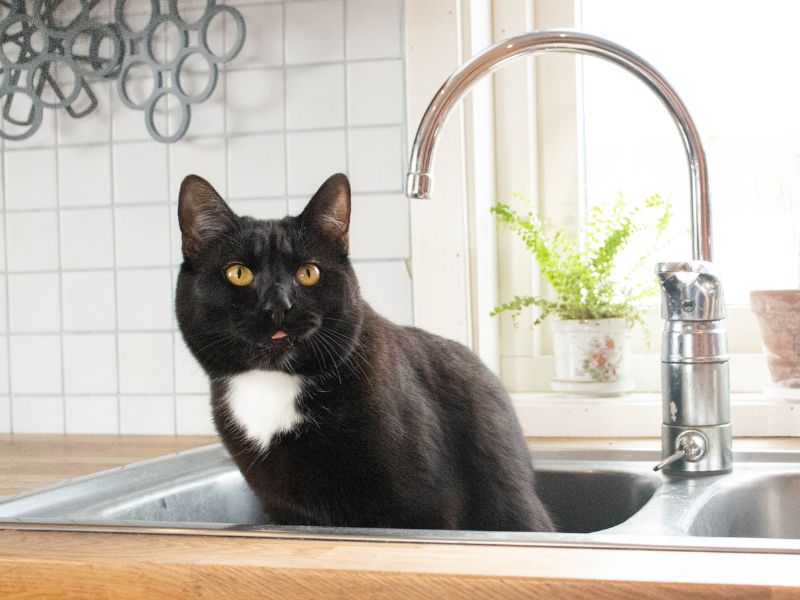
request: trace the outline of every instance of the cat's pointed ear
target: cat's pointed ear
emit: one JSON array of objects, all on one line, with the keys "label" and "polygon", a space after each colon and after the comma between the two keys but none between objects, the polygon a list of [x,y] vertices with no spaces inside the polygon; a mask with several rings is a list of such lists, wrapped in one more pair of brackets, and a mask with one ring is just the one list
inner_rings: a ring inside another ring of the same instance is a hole
[{"label": "cat's pointed ear", "polygon": [[351,194],[349,181],[346,175],[337,173],[326,180],[312,198],[300,216],[301,220],[308,226],[330,241],[341,244],[343,252],[347,253],[349,245],[349,229],[351,205]]},{"label": "cat's pointed ear", "polygon": [[209,242],[232,226],[236,220],[233,212],[210,184],[201,177],[194,175],[189,175],[183,181],[180,188],[178,212],[180,229],[182,234],[182,250],[185,258],[196,256]]}]

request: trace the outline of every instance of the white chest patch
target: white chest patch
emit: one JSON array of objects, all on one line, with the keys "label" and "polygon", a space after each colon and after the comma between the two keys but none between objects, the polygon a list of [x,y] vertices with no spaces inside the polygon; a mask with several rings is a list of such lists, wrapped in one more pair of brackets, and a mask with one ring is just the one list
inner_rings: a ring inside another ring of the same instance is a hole
[{"label": "white chest patch", "polygon": [[295,402],[302,389],[302,377],[281,372],[253,370],[231,377],[228,382],[227,402],[231,417],[244,431],[248,439],[256,443],[260,450],[267,450],[275,434],[288,432],[295,428],[304,418],[296,410]]}]

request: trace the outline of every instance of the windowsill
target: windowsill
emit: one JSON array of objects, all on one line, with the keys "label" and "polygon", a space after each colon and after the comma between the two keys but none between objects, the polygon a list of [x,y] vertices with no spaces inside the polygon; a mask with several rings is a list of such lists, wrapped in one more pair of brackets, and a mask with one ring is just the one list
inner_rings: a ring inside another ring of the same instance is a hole
[{"label": "windowsill", "polygon": [[[616,397],[586,397],[544,392],[540,393],[511,393],[512,400],[525,435],[534,437],[661,437],[661,393],[638,392]],[[766,399],[763,394],[751,393],[733,393],[731,397],[731,418],[734,437],[747,437],[800,436],[800,403],[784,400]]]},{"label": "windowsill", "polygon": [[[554,356],[545,354],[540,356],[501,356],[501,366],[502,380],[506,387],[514,393],[522,393],[526,390],[549,390],[550,380],[555,377]],[[754,396],[762,390],[764,383],[770,379],[766,358],[763,353],[740,353],[729,354],[730,388],[748,393]],[[659,395],[661,387],[661,363],[659,354],[635,354],[631,356],[631,373],[636,385],[635,389]]]}]

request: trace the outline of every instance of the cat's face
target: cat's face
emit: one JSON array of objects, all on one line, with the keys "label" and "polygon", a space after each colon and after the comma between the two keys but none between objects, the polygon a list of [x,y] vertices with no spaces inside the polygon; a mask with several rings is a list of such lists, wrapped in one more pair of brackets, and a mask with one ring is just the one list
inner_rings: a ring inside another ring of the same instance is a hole
[{"label": "cat's face", "polygon": [[278,370],[309,375],[327,371],[337,356],[347,352],[359,323],[359,293],[354,273],[347,257],[350,208],[350,189],[345,175],[334,175],[325,182],[300,216],[266,221],[235,215],[210,185],[199,177],[188,176],[180,188],[179,213],[184,259],[178,279],[176,310],[180,327],[188,346],[211,377],[229,375],[252,369]]}]

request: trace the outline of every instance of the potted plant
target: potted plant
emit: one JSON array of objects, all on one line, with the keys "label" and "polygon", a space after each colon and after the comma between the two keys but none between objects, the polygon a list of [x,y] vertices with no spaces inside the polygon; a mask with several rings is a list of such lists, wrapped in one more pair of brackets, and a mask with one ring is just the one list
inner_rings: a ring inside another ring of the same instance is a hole
[{"label": "potted plant", "polygon": [[790,200],[785,201],[787,208],[787,222],[793,226],[795,246],[793,251],[798,269],[797,278],[798,289],[756,290],[750,292],[751,307],[758,319],[772,383],[764,388],[769,396],[783,399],[800,400],[800,203],[794,195]]},{"label": "potted plant", "polygon": [[[533,306],[539,309],[535,325],[552,316],[555,363],[555,378],[550,385],[557,391],[592,394],[615,394],[631,391],[635,385],[630,373],[630,332],[633,325],[643,323],[639,305],[643,299],[656,293],[657,287],[652,271],[651,255],[663,239],[672,214],[670,203],[655,194],[632,207],[621,196],[614,202],[593,207],[590,211],[578,243],[562,230],[548,231],[540,217],[531,210],[525,214],[519,214],[507,204],[498,203],[492,209],[500,221],[518,235],[537,261],[543,276],[554,292],[554,299],[537,296],[518,296],[494,309],[492,316],[509,310],[516,317],[525,308]],[[646,232],[651,234],[646,250],[631,262],[623,263],[621,251]]]}]

